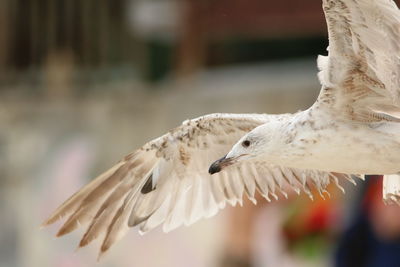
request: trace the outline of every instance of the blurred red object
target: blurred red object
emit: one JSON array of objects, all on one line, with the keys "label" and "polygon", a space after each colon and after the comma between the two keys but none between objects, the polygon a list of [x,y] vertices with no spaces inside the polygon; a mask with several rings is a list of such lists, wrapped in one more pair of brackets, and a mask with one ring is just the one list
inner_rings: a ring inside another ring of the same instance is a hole
[{"label": "blurred red object", "polygon": [[252,0],[250,5],[250,2],[246,0],[220,0],[218,1],[212,1],[208,3],[207,15],[204,13],[205,23],[213,26],[212,31],[218,34],[230,34],[235,33],[250,35],[277,35],[277,36],[298,34],[305,35],[320,35],[326,32],[326,26],[322,11],[322,5],[320,1],[310,0],[304,0],[300,1],[296,0],[272,1],[258,0]]},{"label": "blurred red object", "polygon": [[325,201],[320,201],[317,203],[312,208],[308,213],[306,218],[305,225],[305,231],[310,233],[322,232],[327,230],[331,227],[330,221],[332,221],[333,213],[331,205],[332,204]]},{"label": "blurred red object", "polygon": [[289,247],[293,247],[302,242],[310,237],[318,237],[328,240],[334,233],[336,228],[335,226],[340,218],[338,211],[338,204],[337,199],[327,199],[317,198],[316,200],[312,201],[305,197],[301,197],[290,204],[288,215],[283,227],[283,233],[286,238]]}]

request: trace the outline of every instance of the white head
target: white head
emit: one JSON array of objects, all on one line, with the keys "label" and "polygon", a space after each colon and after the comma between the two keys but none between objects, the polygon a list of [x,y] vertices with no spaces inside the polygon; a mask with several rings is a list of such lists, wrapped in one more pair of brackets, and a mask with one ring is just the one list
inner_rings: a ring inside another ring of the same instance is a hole
[{"label": "white head", "polygon": [[270,122],[257,127],[244,136],[234,145],[229,153],[224,157],[216,161],[211,165],[209,169],[209,173],[212,174],[219,172],[224,168],[233,164],[247,160],[257,157],[265,157],[269,154],[273,152],[276,145],[280,140],[281,136],[281,131],[280,122]]}]

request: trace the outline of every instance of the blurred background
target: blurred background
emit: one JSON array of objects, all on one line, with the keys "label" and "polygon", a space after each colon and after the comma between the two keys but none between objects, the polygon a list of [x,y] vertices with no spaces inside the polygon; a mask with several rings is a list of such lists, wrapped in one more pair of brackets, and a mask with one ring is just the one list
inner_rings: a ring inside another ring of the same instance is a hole
[{"label": "blurred background", "polygon": [[215,112],[244,113],[284,113],[306,108],[314,102],[320,90],[315,62],[317,54],[326,54],[327,40],[326,27],[320,1],[309,0],[88,0],[1,0],[0,8],[0,267],[50,266],[65,267],[101,266],[155,266],[234,267],[259,266],[382,266],[382,258],[396,260],[400,252],[398,243],[400,228],[397,207],[388,208],[381,204],[379,176],[356,189],[344,183],[347,193],[344,197],[336,188],[331,190],[332,199],[311,201],[303,196],[268,204],[263,201],[256,208],[246,203],[244,208],[229,208],[214,218],[164,235],[159,229],[142,237],[133,229],[100,263],[96,263],[98,243],[75,252],[82,230],[58,241],[53,238],[57,225],[41,231],[39,226],[52,210],[84,184],[111,166],[129,152],[188,119]]}]

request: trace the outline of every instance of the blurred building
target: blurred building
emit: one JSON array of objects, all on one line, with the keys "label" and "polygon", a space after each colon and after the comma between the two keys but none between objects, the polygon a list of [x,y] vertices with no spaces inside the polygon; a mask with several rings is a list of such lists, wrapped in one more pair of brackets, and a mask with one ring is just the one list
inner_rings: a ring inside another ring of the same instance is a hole
[{"label": "blurred building", "polygon": [[[283,1],[252,1],[251,4],[243,0],[223,1],[161,0],[97,0],[78,1],[36,0],[5,0],[0,3],[0,83],[13,82],[21,78],[20,72],[25,73],[23,77],[35,80],[36,73],[55,61],[66,62],[81,70],[89,71],[100,70],[134,76],[135,69],[142,73],[142,79],[159,80],[175,69],[179,75],[192,72],[204,66],[241,62],[248,62],[276,58],[310,55],[324,46],[320,42],[325,34],[325,25],[319,2],[310,0],[304,1],[289,0]],[[75,79],[88,79],[85,75],[75,74]],[[290,45],[289,42],[297,42],[297,46]]]}]

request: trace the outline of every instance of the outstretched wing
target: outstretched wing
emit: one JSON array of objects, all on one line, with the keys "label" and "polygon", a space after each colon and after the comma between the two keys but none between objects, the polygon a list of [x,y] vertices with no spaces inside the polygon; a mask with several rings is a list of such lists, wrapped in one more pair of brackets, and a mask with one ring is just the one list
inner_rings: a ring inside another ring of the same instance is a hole
[{"label": "outstretched wing", "polygon": [[56,236],[61,236],[70,232],[82,225],[89,225],[80,243],[83,247],[104,233],[105,235],[100,253],[107,251],[130,227],[139,226],[141,233],[146,232],[163,223],[164,231],[169,231],[183,224],[188,225],[204,217],[211,217],[228,204],[235,205],[241,202],[245,193],[254,203],[256,190],[269,201],[270,197],[278,198],[277,193],[281,192],[285,196],[285,184],[291,186],[299,193],[301,189],[311,196],[309,184],[313,184],[322,195],[330,181],[336,181],[340,175],[317,171],[297,170],[284,168],[257,161],[251,161],[229,168],[214,176],[208,175],[208,168],[212,162],[226,154],[243,135],[257,126],[272,120],[276,120],[289,115],[261,115],[253,114],[245,115],[215,114],[184,122],[181,126],[150,142],[126,157],[119,163],[84,187],[58,208],[43,225],[49,225],[65,216],[69,216]]},{"label": "outstretched wing", "polygon": [[329,57],[319,56],[318,63],[320,70],[319,77],[323,87],[318,102],[329,104],[338,112],[342,111],[355,120],[365,121],[388,120],[394,119],[389,114],[400,111],[400,12],[393,0],[322,0],[329,33]]}]

